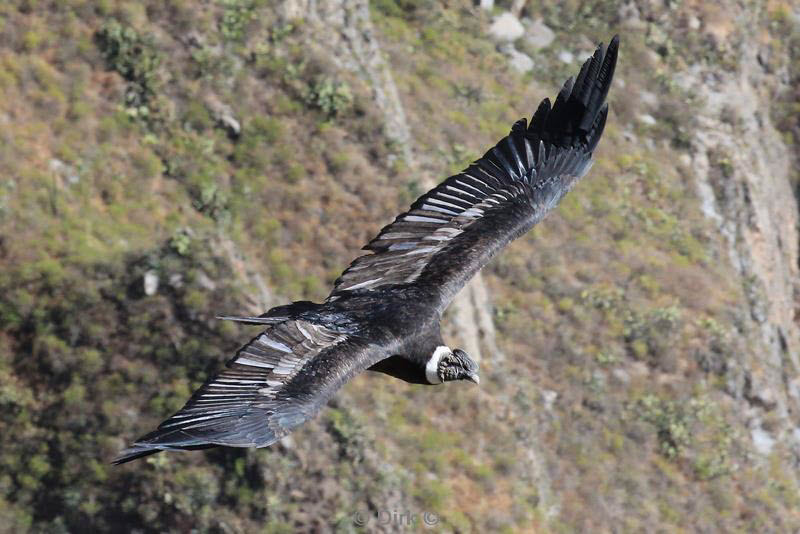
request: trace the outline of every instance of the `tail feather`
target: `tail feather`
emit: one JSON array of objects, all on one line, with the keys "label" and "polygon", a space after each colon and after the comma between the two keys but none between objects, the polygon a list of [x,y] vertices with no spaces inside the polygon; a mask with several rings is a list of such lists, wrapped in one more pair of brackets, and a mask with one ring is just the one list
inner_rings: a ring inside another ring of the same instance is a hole
[{"label": "tail feather", "polygon": [[302,313],[316,309],[319,305],[309,301],[297,301],[290,304],[275,307],[264,313],[258,316],[233,316],[223,315],[217,316],[218,319],[227,320],[253,325],[268,324],[275,324],[289,320],[295,319]]},{"label": "tail feather", "polygon": [[290,317],[282,316],[271,317],[257,316],[218,316],[215,318],[222,320],[227,320],[250,325],[271,324],[276,324],[288,320]]},{"label": "tail feather", "polygon": [[111,462],[114,465],[118,465],[151,455],[159,452],[163,449],[154,448],[150,446],[133,444],[134,445],[120,452],[118,456]]},{"label": "tail feather", "polygon": [[160,445],[151,443],[139,442],[135,442],[134,444],[120,452],[118,456],[111,462],[114,465],[119,465],[125,463],[151,455],[164,451],[180,451],[199,450],[217,447],[219,445],[213,444],[177,445]]}]

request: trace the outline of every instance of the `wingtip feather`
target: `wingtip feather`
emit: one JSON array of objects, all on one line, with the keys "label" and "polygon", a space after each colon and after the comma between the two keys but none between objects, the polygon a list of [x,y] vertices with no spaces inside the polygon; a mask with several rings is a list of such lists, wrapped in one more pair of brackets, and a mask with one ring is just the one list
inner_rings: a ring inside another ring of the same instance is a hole
[{"label": "wingtip feather", "polygon": [[595,119],[595,122],[592,128],[592,132],[588,146],[588,151],[593,152],[599,141],[605,126],[608,114],[609,107],[607,101],[602,107]]},{"label": "wingtip feather", "polygon": [[593,149],[596,145],[602,132],[602,126],[599,119],[600,115],[608,112],[605,102],[613,77],[618,54],[619,36],[615,35],[607,45],[599,44],[592,56],[583,63],[577,77],[567,79],[551,107],[548,99],[542,102],[531,120],[527,135],[534,140],[543,140],[547,144],[555,144],[559,146],[573,146],[576,142]]}]

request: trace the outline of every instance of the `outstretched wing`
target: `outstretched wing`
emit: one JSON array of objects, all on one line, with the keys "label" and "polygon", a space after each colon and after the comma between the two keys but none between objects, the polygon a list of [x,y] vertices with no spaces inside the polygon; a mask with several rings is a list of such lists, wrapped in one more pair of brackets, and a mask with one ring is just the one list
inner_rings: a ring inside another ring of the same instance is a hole
[{"label": "outstretched wing", "polygon": [[239,447],[263,447],[273,443],[313,416],[339,387],[352,376],[385,356],[381,349],[360,339],[303,321],[289,320],[270,327],[239,350],[235,357],[227,363],[227,368],[209,380],[195,393],[181,410],[165,421],[154,431],[138,439],[132,446],[121,453],[114,463],[122,463],[163,450],[204,448],[219,445]]},{"label": "outstretched wing", "polygon": [[444,309],[458,291],[497,251],[541,220],[589,169],[593,151],[602,134],[608,111],[605,101],[616,66],[618,39],[615,35],[607,49],[602,44],[582,67],[576,79],[567,79],[552,108],[547,98],[540,105],[528,126],[525,118],[514,124],[510,134],[462,173],[451,177],[418,199],[409,210],[399,216],[363,248],[372,252],[356,259],[338,279],[329,299],[334,300],[347,291],[368,291],[388,286],[408,284],[430,287],[432,293],[438,296],[440,309]]}]

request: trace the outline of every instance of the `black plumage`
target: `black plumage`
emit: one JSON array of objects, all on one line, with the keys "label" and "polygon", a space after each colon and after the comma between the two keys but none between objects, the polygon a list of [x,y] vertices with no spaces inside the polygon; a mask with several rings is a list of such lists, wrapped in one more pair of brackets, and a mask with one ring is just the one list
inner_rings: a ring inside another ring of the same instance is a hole
[{"label": "black plumage", "polygon": [[438,327],[441,315],[464,284],[503,247],[538,223],[589,169],[593,150],[601,137],[608,112],[606,99],[617,59],[618,37],[614,37],[606,50],[602,44],[584,64],[577,77],[566,81],[552,106],[545,98],[529,123],[523,118],[514,124],[509,135],[461,173],[450,177],[421,197],[363,248],[370,252],[358,258],[339,276],[329,297],[321,304],[303,301],[277,307],[258,317],[223,317],[251,324],[267,325],[265,330],[238,351],[223,371],[208,380],[178,412],[120,454],[114,463],[122,463],[163,450],[196,449],[216,446],[259,447],[270,445],[314,415],[349,378],[368,368],[414,383],[430,384],[459,379],[478,381],[477,366],[463,351],[446,348]]}]

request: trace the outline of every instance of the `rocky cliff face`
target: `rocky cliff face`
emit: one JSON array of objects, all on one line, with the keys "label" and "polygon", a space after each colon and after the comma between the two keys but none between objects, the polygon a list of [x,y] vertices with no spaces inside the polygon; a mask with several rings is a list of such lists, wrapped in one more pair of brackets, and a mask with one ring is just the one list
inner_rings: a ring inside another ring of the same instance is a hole
[{"label": "rocky cliff face", "polygon": [[[781,441],[797,455],[800,451],[798,424],[800,393],[800,339],[797,322],[798,300],[798,207],[793,183],[797,159],[772,124],[770,111],[774,94],[780,90],[781,73],[772,73],[758,59],[763,52],[755,34],[743,32],[747,37],[742,43],[736,72],[721,72],[695,65],[678,76],[678,83],[698,94],[703,103],[697,110],[697,125],[692,133],[690,163],[701,200],[701,210],[715,225],[727,253],[719,259],[729,261],[739,276],[745,297],[740,315],[741,329],[737,334],[748,349],[737,355],[730,393],[743,401],[744,416],[757,451],[768,455],[776,441]],[[766,412],[774,412],[779,423],[766,430],[763,425]],[[756,18],[758,13],[746,12],[738,14],[744,19]]]}]

